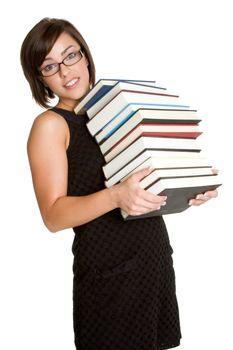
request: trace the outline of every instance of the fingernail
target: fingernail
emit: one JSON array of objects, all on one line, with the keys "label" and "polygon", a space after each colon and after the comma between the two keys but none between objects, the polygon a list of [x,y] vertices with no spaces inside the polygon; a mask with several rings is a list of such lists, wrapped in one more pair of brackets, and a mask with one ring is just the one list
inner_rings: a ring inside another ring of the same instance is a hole
[{"label": "fingernail", "polygon": [[166,204],[166,203],[165,201],[162,205],[161,203],[161,206],[165,206]]},{"label": "fingernail", "polygon": [[188,204],[191,206],[193,204],[193,200],[190,200]]}]

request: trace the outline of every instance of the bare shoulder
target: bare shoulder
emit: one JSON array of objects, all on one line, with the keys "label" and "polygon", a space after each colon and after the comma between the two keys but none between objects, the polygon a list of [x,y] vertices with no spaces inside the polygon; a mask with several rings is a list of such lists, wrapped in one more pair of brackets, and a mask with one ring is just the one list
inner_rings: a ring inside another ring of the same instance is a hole
[{"label": "bare shoulder", "polygon": [[46,110],[48,111],[43,112],[36,117],[33,123],[32,128],[36,127],[41,128],[45,127],[46,128],[62,128],[67,127],[67,125],[63,117],[56,113],[50,110]]},{"label": "bare shoulder", "polygon": [[53,142],[59,141],[63,143],[67,146],[69,142],[69,131],[68,126],[64,118],[51,110],[47,110],[36,117],[32,125],[28,140],[28,147],[32,142],[41,143],[38,141],[49,139]]}]

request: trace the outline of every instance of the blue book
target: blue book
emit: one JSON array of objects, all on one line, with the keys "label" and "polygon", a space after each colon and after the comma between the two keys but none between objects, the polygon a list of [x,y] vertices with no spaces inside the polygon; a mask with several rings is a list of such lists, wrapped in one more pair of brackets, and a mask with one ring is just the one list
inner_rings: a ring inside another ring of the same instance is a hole
[{"label": "blue book", "polygon": [[149,93],[155,93],[159,95],[168,95],[168,93],[165,88],[156,86],[147,85],[139,83],[124,81],[118,81],[112,88],[89,108],[87,110],[87,114],[89,119],[91,119],[108,103],[118,94],[122,91],[140,92]]},{"label": "blue book", "polygon": [[145,104],[135,103],[131,103],[128,105],[116,115],[104,126],[102,130],[99,131],[95,137],[97,143],[101,144],[105,141],[133,116],[139,109],[144,109],[161,110],[161,111],[165,109],[169,111],[176,110],[176,109],[181,111],[184,110],[186,111],[190,107],[186,105],[172,105],[164,104],[166,105],[160,104]]},{"label": "blue book", "polygon": [[[108,103],[87,123],[87,127],[93,137],[100,132],[105,126],[119,115],[122,115],[123,110],[127,109],[128,105],[135,106],[134,110],[144,106],[145,107],[154,106],[154,108],[188,108],[190,107],[181,105],[177,95],[173,95],[167,94],[162,95],[157,93],[136,92],[132,91],[123,90],[117,95]],[[127,117],[128,113],[124,116]],[[87,112],[88,115],[88,109]]]},{"label": "blue book", "polygon": [[83,114],[86,110],[90,108],[108,92],[120,81],[124,82],[129,82],[142,84],[152,86],[154,86],[155,82],[156,81],[142,80],[137,80],[117,79],[99,79],[95,85],[93,87],[86,95],[78,104],[73,111],[77,114]]}]

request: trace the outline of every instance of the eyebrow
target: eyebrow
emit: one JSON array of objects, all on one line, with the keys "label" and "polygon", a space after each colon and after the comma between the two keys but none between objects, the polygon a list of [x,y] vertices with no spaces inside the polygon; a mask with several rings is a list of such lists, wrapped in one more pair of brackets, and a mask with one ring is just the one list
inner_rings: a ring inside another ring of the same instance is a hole
[{"label": "eyebrow", "polygon": [[61,55],[63,55],[72,47],[74,47],[74,45],[72,45],[68,46],[64,51],[62,51]]},{"label": "eyebrow", "polygon": [[[73,45],[69,45],[66,49],[61,52],[62,57],[70,48],[74,47],[75,49],[75,46]],[[45,61],[49,60],[53,60],[53,58],[49,57],[47,57],[43,60]]]}]

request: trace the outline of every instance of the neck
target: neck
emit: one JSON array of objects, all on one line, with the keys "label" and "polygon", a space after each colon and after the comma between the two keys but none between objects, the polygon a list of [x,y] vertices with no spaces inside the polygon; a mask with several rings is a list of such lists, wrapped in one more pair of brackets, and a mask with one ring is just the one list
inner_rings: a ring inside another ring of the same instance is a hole
[{"label": "neck", "polygon": [[71,107],[71,105],[66,103],[62,101],[59,101],[57,105],[56,106],[56,107],[71,111],[73,111],[75,106],[76,105],[72,105]]}]

